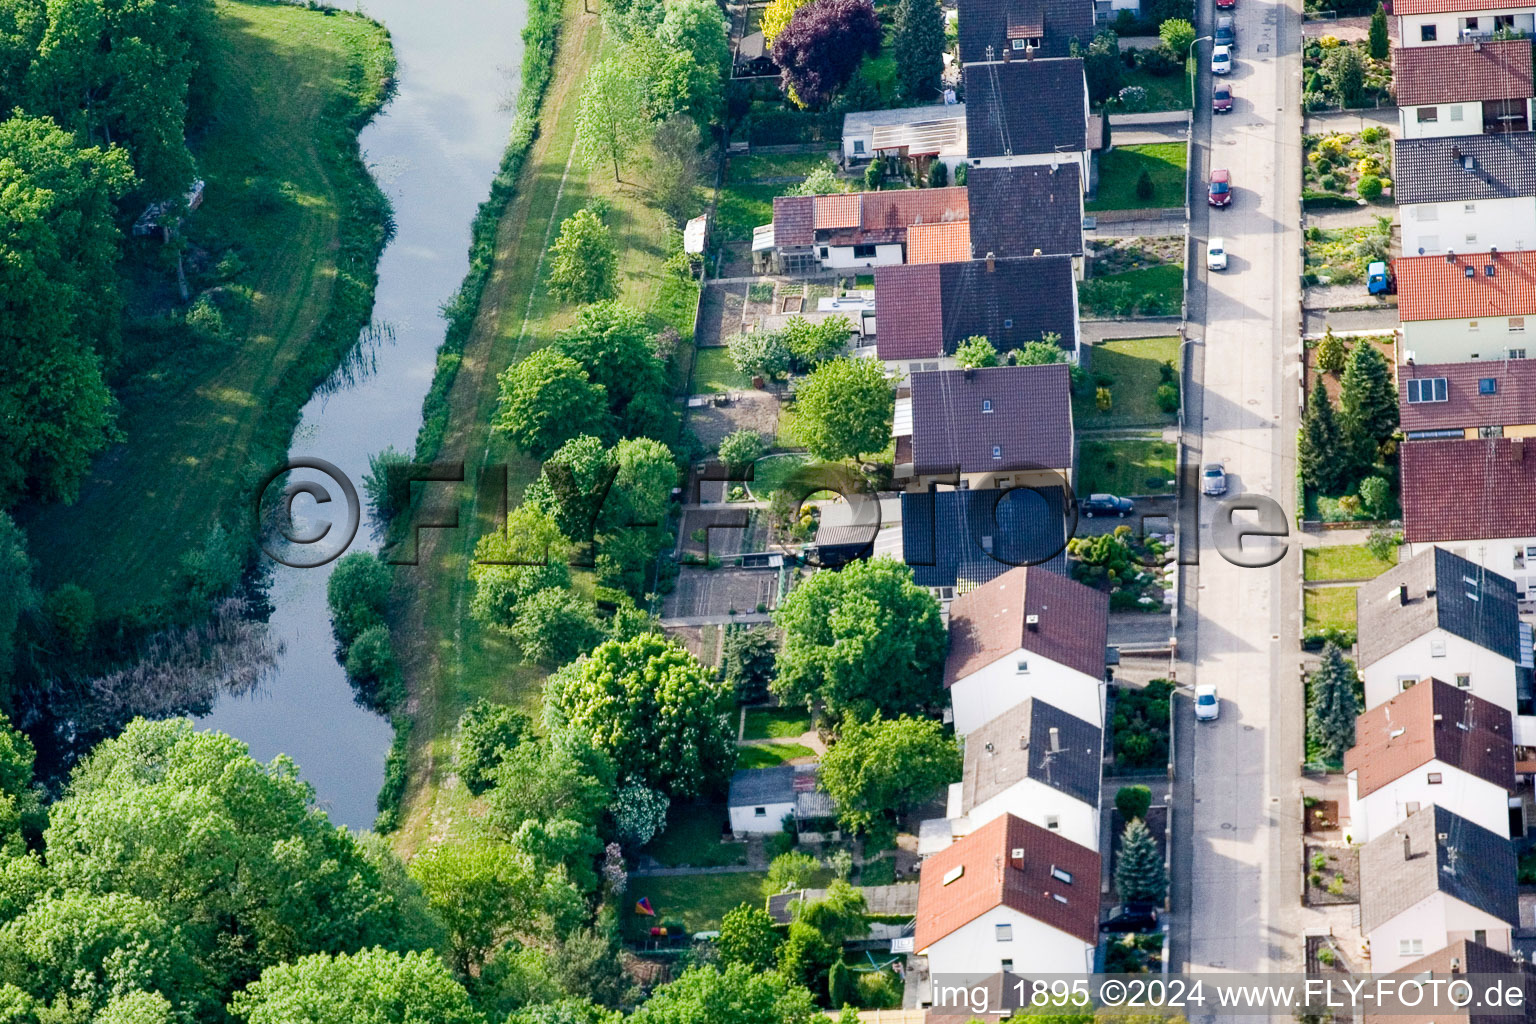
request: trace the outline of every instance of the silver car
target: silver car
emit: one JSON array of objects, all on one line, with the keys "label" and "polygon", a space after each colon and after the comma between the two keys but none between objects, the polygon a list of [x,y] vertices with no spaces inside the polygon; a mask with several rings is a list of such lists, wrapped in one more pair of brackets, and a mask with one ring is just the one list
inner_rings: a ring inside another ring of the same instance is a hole
[{"label": "silver car", "polygon": [[1227,491],[1227,480],[1224,468],[1220,463],[1209,463],[1204,466],[1202,474],[1202,493],[1206,495],[1221,495]]}]

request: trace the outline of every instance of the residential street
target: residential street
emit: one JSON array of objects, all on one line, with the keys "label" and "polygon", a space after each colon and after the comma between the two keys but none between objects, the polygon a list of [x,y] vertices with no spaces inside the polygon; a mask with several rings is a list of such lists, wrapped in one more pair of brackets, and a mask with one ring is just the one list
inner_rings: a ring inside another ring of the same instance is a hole
[{"label": "residential street", "polygon": [[[1176,747],[1180,763],[1175,810],[1187,816],[1175,848],[1174,965],[1189,972],[1226,971],[1257,972],[1299,969],[1302,939],[1298,899],[1302,697],[1297,678],[1299,616],[1295,541],[1286,557],[1270,569],[1239,569],[1217,554],[1210,535],[1215,504],[1207,499],[1198,509],[1199,566],[1186,569],[1180,634],[1181,684],[1216,684],[1221,702],[1220,720],[1196,727],[1187,699],[1178,705]],[[1196,113],[1191,228],[1198,271],[1189,297],[1190,366],[1184,521],[1192,524],[1201,463],[1223,462],[1232,493],[1253,492],[1278,500],[1293,523],[1299,300],[1300,3],[1239,2],[1235,12],[1238,44],[1231,80],[1236,102],[1233,112],[1213,119],[1209,109],[1209,42],[1199,44],[1200,86]],[[1213,167],[1230,170],[1235,201],[1226,210],[1207,207],[1204,186]],[[1204,242],[1212,235],[1224,237],[1230,265],[1223,274],[1204,271]],[[1209,32],[1216,12],[1204,0],[1200,31]]]}]

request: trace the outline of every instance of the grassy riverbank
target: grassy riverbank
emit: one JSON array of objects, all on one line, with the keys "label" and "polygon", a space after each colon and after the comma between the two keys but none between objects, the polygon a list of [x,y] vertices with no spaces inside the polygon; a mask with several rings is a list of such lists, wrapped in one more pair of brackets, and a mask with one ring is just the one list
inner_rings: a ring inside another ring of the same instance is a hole
[{"label": "grassy riverbank", "polygon": [[[495,231],[493,257],[475,316],[459,351],[440,359],[423,435],[438,458],[472,466],[507,463],[514,503],[539,467],[489,433],[498,395],[496,373],[545,344],[574,319],[577,308],[555,299],[542,284],[548,268],[543,257],[561,220],[598,197],[611,207],[607,217],[619,254],[620,300],[676,327],[688,341],[695,298],[691,286],[664,271],[665,241],[662,218],[635,169],[625,168],[623,181],[614,182],[611,168],[586,169],[573,159],[576,114],[584,82],[602,47],[601,21],[577,0],[565,1],[554,68],[537,117],[537,130]],[[395,846],[407,855],[426,840],[449,833],[474,814],[473,800],[452,776],[452,734],[465,705],[482,696],[536,710],[545,673],[521,662],[512,646],[479,626],[468,614],[470,591],[465,572],[478,530],[426,531],[418,565],[398,574],[396,631],[412,699],[409,780]],[[463,524],[476,523],[471,501],[459,510]],[[687,373],[688,352],[684,351],[681,372]]]},{"label": "grassy riverbank", "polygon": [[[191,351],[164,345],[169,333],[143,327],[140,352],[125,344],[130,374],[117,382],[124,439],[96,461],[75,505],[27,510],[28,532],[43,588],[71,580],[92,589],[103,617],[138,612],[152,616],[177,593],[183,554],[200,550],[218,523],[243,545],[249,533],[244,511],[257,479],[281,460],[302,405],[353,345],[371,310],[377,260],[388,233],[388,205],[361,162],[355,136],[384,102],[395,62],[386,30],[356,15],[246,0],[220,0],[212,50],[208,55],[212,118],[190,141],[207,185],[204,203],[184,229],[191,256],[210,265],[194,274],[194,287],[247,291],[251,298],[242,336]],[[175,273],[159,263],[159,249],[140,241],[129,248],[127,308],[143,324],[166,324]],[[232,252],[238,262],[211,266]]]}]

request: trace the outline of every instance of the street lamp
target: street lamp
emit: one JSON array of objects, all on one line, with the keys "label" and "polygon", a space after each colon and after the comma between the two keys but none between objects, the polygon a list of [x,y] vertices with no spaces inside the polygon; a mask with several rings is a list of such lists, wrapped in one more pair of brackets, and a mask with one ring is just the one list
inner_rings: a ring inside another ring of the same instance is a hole
[{"label": "street lamp", "polygon": [[1196,104],[1195,90],[1198,73],[1197,68],[1191,67],[1194,49],[1200,42],[1212,40],[1212,36],[1206,35],[1197,37],[1189,44],[1186,62],[1187,71],[1190,81],[1191,109],[1191,116],[1193,117]]}]

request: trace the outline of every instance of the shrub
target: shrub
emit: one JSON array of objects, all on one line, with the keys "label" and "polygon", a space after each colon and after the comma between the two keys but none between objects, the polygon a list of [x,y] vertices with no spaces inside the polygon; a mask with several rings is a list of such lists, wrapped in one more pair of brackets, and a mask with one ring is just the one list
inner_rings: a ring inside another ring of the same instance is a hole
[{"label": "shrub", "polygon": [[1381,140],[1385,135],[1385,130],[1379,126],[1371,125],[1362,129],[1360,136],[1363,141],[1368,144],[1373,144]]},{"label": "shrub", "polygon": [[1100,412],[1107,412],[1111,411],[1113,403],[1111,389],[1103,386],[1096,388],[1095,398],[1096,406]]},{"label": "shrub", "polygon": [[1135,183],[1135,194],[1138,199],[1144,200],[1151,200],[1154,195],[1154,186],[1149,171],[1143,168]]},{"label": "shrub", "polygon": [[346,674],[364,703],[377,710],[390,711],[402,702],[404,694],[400,668],[394,654],[387,626],[380,624],[367,628],[357,636],[348,648],[345,661]]},{"label": "shrub", "polygon": [[1136,818],[1144,819],[1151,805],[1152,797],[1150,787],[1143,785],[1122,786],[1117,792],[1115,798],[1115,807],[1126,821]]},{"label": "shrub", "polygon": [[327,582],[327,597],[334,635],[343,646],[347,646],[361,633],[370,627],[382,624],[391,582],[390,568],[370,552],[353,552],[341,557]]},{"label": "shrub", "polygon": [[941,161],[935,160],[930,164],[928,172],[928,183],[929,187],[939,188],[948,186],[948,166]]},{"label": "shrub", "polygon": [[1363,511],[1371,518],[1381,520],[1389,517],[1392,510],[1391,487],[1387,480],[1379,476],[1371,476],[1360,483],[1359,496]]},{"label": "shrub", "polygon": [[1163,383],[1156,389],[1156,402],[1161,411],[1172,414],[1178,411],[1180,403],[1179,388],[1175,383]]},{"label": "shrub", "polygon": [[94,598],[90,591],[74,583],[65,583],[53,590],[45,600],[44,609],[50,623],[73,653],[83,649],[95,625],[96,613]]},{"label": "shrub", "polygon": [[1400,534],[1393,530],[1379,527],[1370,531],[1365,546],[1369,553],[1378,560],[1388,560],[1401,542]]},{"label": "shrub", "polygon": [[729,435],[721,441],[718,450],[721,460],[732,466],[743,467],[754,462],[763,455],[767,446],[761,435],[749,429],[740,429]]},{"label": "shrub", "polygon": [[968,176],[968,164],[961,163],[956,166],[954,174],[954,184],[957,186],[963,186],[967,184]]},{"label": "shrub", "polygon": [[866,168],[864,175],[864,183],[866,191],[873,191],[878,189],[884,178],[885,172],[884,160],[880,157],[875,157]]},{"label": "shrub", "polygon": [[455,747],[455,765],[459,777],[472,794],[479,795],[494,785],[497,770],[509,751],[520,744],[532,727],[528,716],[510,707],[480,698],[463,713],[458,723]]},{"label": "shrub", "polygon": [[1366,174],[1361,177],[1356,186],[1356,190],[1361,197],[1367,200],[1376,200],[1382,195],[1384,188],[1381,178],[1374,174]]},{"label": "shrub", "polygon": [[1330,328],[1326,330],[1324,338],[1319,342],[1316,353],[1316,364],[1318,369],[1323,372],[1337,373],[1343,369],[1346,361],[1346,346],[1342,339],[1338,338]]},{"label": "shrub", "polygon": [[[1147,105],[1147,93],[1144,87],[1133,85],[1122,88],[1119,92],[1118,96],[1121,107],[1125,110],[1131,112],[1139,112],[1145,110]],[[1139,194],[1139,180],[1138,182],[1138,196]]]}]

